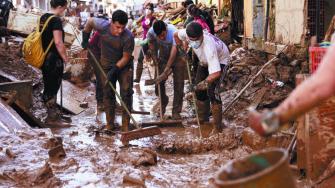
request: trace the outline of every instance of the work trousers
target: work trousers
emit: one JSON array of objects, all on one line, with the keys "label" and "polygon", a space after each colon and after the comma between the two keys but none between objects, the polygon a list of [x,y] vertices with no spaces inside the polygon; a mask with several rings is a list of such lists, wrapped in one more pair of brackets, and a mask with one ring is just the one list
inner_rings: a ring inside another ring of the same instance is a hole
[{"label": "work trousers", "polygon": [[137,62],[136,73],[136,79],[139,79],[140,81],[143,70],[143,64],[144,58],[147,53],[149,46],[148,48],[148,44],[145,45],[144,44],[141,48],[141,52],[140,50],[139,57]]},{"label": "work trousers", "polygon": [[[131,110],[132,108],[133,85],[133,62],[129,62],[130,64],[120,70],[117,76],[117,80],[111,80],[111,81],[115,89],[116,87],[116,82],[119,82],[120,88],[119,94],[120,94],[122,99],[125,103],[128,109]],[[116,97],[109,84],[107,84],[103,86],[103,102],[105,111],[112,116],[113,116],[111,120],[114,121],[115,117],[116,101]],[[125,110],[123,109],[122,113],[122,117],[129,118],[129,116]],[[107,67],[103,67],[104,70],[107,75],[109,70],[109,68]],[[106,79],[102,79],[102,83],[106,83]],[[109,63],[103,62],[101,64],[105,65]],[[115,122],[108,122],[112,124]]]},{"label": "work trousers", "polygon": [[46,56],[45,60],[41,68],[43,77],[44,89],[42,97],[44,102],[46,102],[53,98],[55,98],[61,85],[63,74],[64,66],[62,58],[57,54],[53,52],[49,52]]},{"label": "work trousers", "polygon": [[[186,63],[184,59],[179,56],[177,56],[175,61],[172,67],[173,81],[173,88],[174,92],[173,103],[172,114],[177,114],[181,113],[182,109],[184,92],[184,78],[186,70]],[[161,100],[162,102],[163,111],[164,113],[169,100],[168,95],[167,97],[166,92],[165,85],[166,81],[164,81],[160,83]],[[166,61],[160,61],[159,64],[159,74],[161,74],[164,70],[166,65]],[[158,97],[158,87],[156,86],[155,92]]]},{"label": "work trousers", "polygon": [[[222,104],[222,102],[219,94],[215,94],[215,88],[218,86],[219,82],[220,79],[217,79],[217,80],[209,84],[207,90],[196,91],[196,94],[197,100],[203,101],[207,101],[209,98],[210,103],[213,104]],[[197,69],[196,79],[195,83],[197,84],[206,79],[208,76],[209,75],[208,68],[203,66],[199,65]],[[223,69],[224,70],[225,65],[222,65],[221,63],[221,73]]]}]

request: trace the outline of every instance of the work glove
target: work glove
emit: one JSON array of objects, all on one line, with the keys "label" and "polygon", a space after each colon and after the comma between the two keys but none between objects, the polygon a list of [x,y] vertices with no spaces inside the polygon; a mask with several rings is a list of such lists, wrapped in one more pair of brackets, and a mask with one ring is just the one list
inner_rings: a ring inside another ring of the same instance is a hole
[{"label": "work glove", "polygon": [[87,49],[89,43],[90,33],[89,33],[82,31],[82,41],[81,45],[83,49]]},{"label": "work glove", "polygon": [[195,90],[198,91],[207,90],[208,88],[208,82],[206,79],[202,81],[196,85]]},{"label": "work glove", "polygon": [[116,64],[113,64],[110,70],[108,71],[107,76],[108,80],[111,81],[116,81],[118,74],[120,70],[121,69],[117,67]]},{"label": "work glove", "polygon": [[276,132],[279,128],[280,124],[279,117],[276,113],[272,111],[268,111],[268,110],[261,113],[257,112],[255,109],[249,109],[249,118],[248,123],[249,121],[249,126],[257,133],[262,136],[269,136]]},{"label": "work glove", "polygon": [[168,68],[170,69],[166,69],[163,71],[164,72],[160,74],[155,81],[157,85],[158,84],[159,84],[164,81],[167,80],[169,75],[172,71],[172,69]]}]

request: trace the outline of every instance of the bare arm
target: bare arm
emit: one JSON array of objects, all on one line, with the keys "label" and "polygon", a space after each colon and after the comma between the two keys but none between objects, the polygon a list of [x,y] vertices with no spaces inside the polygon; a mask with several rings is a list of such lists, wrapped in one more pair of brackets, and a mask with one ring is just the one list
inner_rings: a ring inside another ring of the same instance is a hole
[{"label": "bare arm", "polygon": [[283,124],[293,119],[317,106],[322,102],[329,98],[335,94],[335,79],[334,75],[335,69],[335,46],[331,46],[328,50],[325,57],[316,73],[314,74],[295,89],[291,94],[281,105],[277,107],[274,111],[279,115],[280,123]]},{"label": "bare arm", "polygon": [[55,44],[57,50],[64,62],[68,62],[68,58],[66,53],[66,49],[64,44],[63,42],[63,38],[62,34],[63,35],[62,31],[58,30],[54,30],[53,32],[53,36]]},{"label": "bare arm", "polygon": [[130,53],[126,52],[124,52],[122,57],[116,64],[116,66],[120,69],[124,67],[128,64],[130,60],[132,55]]},{"label": "bare arm", "polygon": [[170,55],[166,65],[165,70],[169,70],[174,62],[176,57],[177,52],[177,48],[174,44],[174,46],[172,46],[170,53]]},{"label": "bare arm", "polygon": [[208,83],[211,83],[215,81],[220,78],[221,72],[222,71],[217,71],[219,72],[215,72],[209,75],[206,79]]},{"label": "bare arm", "polygon": [[91,32],[94,28],[94,22],[93,18],[90,18],[88,19],[83,31],[87,33],[91,33]]}]

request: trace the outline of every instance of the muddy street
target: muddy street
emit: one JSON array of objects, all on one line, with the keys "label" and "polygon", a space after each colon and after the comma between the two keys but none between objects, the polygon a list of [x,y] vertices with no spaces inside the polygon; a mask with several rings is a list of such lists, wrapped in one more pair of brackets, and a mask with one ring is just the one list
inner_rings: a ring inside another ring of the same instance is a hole
[{"label": "muddy street", "polygon": [[[128,185],[144,185],[148,187],[180,187],[189,186],[206,187],[210,185],[217,171],[226,161],[247,155],[252,151],[249,147],[241,145],[241,129],[229,125],[222,135],[199,139],[199,130],[195,123],[187,123],[187,118],[191,113],[194,118],[190,101],[185,100],[182,115],[185,121],[182,125],[162,129],[163,134],[150,138],[146,138],[130,142],[130,147],[124,147],[120,141],[120,135],[95,134],[92,128],[102,126],[96,123],[95,116],[96,105],[94,84],[92,83],[83,89],[89,91],[84,101],[88,103],[88,108],[80,114],[71,117],[73,126],[68,128],[56,129],[39,129],[26,127],[27,130],[19,130],[13,134],[2,132],[1,141],[1,161],[0,174],[1,186],[8,187],[16,186],[65,187],[118,187]],[[135,119],[140,122],[160,121],[157,115],[157,98],[154,94],[154,86],[146,86],[142,83],[134,85],[134,97],[133,108],[138,111],[151,112],[151,115],[135,115]],[[209,134],[212,125],[205,125],[202,129],[204,135]],[[168,91],[171,102],[173,96],[171,79],[168,84]],[[32,111],[43,116],[43,108],[34,107]],[[34,91],[34,100],[40,101],[40,92]],[[167,115],[171,114],[171,104],[168,104]],[[41,90],[40,83],[36,84],[35,90]],[[144,79],[149,79],[148,73],[144,73]],[[121,123],[120,113],[116,120]],[[14,76],[20,75],[9,70]],[[9,157],[7,150],[14,154]],[[6,66],[5,61],[0,62]],[[22,65],[18,62],[18,68]],[[33,105],[42,105],[36,103]]]}]

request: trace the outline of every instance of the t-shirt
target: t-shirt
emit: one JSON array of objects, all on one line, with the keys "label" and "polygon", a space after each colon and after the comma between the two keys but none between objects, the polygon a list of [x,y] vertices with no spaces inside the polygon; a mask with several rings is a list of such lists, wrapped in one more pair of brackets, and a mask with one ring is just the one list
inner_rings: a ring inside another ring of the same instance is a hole
[{"label": "t-shirt", "polygon": [[159,40],[152,27],[149,29],[148,34],[147,36],[149,40],[157,40],[158,43],[168,43],[173,45],[174,47],[176,44],[174,37],[174,33],[178,31],[176,27],[175,26],[171,24],[167,24],[167,34],[165,40]]},{"label": "t-shirt", "polygon": [[110,29],[110,24],[113,24],[108,20],[107,20],[99,18],[93,18],[93,27],[98,31],[99,31],[101,39],[101,60],[104,61],[111,63],[116,63],[123,57],[123,53],[126,52],[130,54],[132,54],[134,49],[135,41],[134,43],[134,38],[131,32],[127,29],[125,29],[123,33],[122,32],[120,36],[115,36],[111,34]]},{"label": "t-shirt", "polygon": [[[49,44],[53,38],[53,31],[57,30],[62,31],[63,42],[65,37],[61,19],[57,16],[56,16],[52,18],[51,19],[48,24],[48,25],[42,35],[42,46],[44,51],[46,50]],[[41,16],[40,25],[40,30],[41,32],[44,25],[44,24],[49,17],[53,15],[54,14],[48,13],[45,14]],[[53,43],[49,51],[50,52],[54,53],[59,55],[59,54],[55,45],[55,43]]]},{"label": "t-shirt", "polygon": [[[226,45],[218,38],[211,34],[205,31],[203,37],[204,35],[203,41],[201,45],[198,49],[193,49],[193,50],[199,59],[200,65],[208,67],[209,74],[215,73],[216,72],[221,71],[220,63],[221,64],[227,65],[228,62],[230,58],[229,51]],[[183,41],[189,41],[189,39],[186,33],[185,29],[178,31],[178,37]]]},{"label": "t-shirt", "polygon": [[154,17],[150,17],[152,18],[148,19],[144,17],[143,17],[141,22],[143,30],[143,39],[146,39],[148,31],[151,27],[153,22],[156,18]]}]

